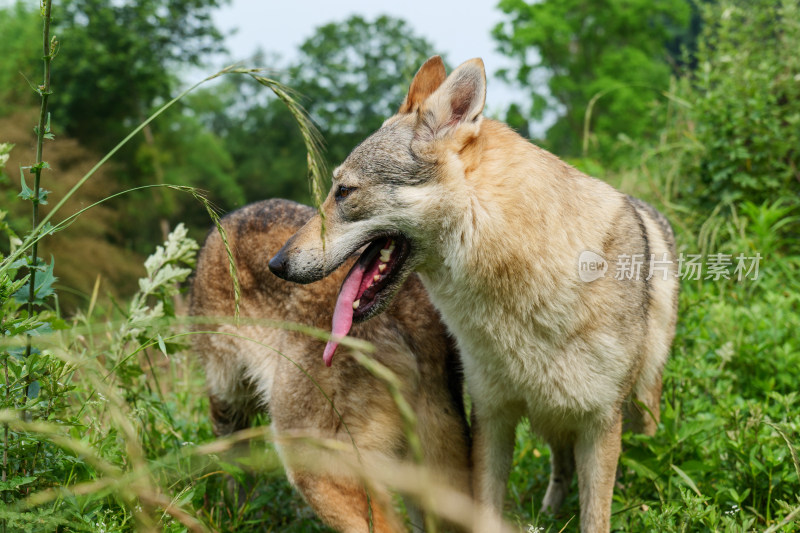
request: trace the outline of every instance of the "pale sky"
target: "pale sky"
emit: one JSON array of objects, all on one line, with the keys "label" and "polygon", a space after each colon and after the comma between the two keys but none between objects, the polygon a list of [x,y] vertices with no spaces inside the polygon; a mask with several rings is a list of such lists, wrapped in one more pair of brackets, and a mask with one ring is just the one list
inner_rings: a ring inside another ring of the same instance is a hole
[{"label": "pale sky", "polygon": [[321,1],[297,0],[233,0],[230,5],[218,9],[214,18],[218,28],[225,33],[237,27],[238,32],[226,39],[233,60],[245,60],[259,47],[266,52],[278,52],[286,62],[293,59],[300,44],[313,34],[315,28],[330,22],[342,21],[354,14],[359,14],[370,20],[382,14],[405,19],[416,33],[431,42],[437,52],[446,55],[449,65],[455,66],[473,57],[481,57],[485,62],[488,80],[487,97],[487,113],[504,110],[512,100],[526,105],[530,98],[520,91],[507,86],[492,76],[495,71],[510,64],[508,60],[496,52],[490,33],[495,24],[502,20],[502,13],[496,9],[497,0],[474,0],[470,2],[431,0],[343,0]]}]

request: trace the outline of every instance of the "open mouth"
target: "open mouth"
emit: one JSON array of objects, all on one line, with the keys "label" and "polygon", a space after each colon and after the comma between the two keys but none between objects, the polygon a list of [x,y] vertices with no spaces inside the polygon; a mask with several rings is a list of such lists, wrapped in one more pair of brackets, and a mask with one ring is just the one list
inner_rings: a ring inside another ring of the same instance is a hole
[{"label": "open mouth", "polygon": [[391,296],[410,251],[409,241],[399,234],[377,238],[370,243],[346,276],[339,293],[334,311],[332,329],[333,338],[326,346],[323,357],[326,365],[330,366],[333,355],[338,345],[336,338],[347,336],[354,321],[361,321],[370,317],[381,308],[381,303]]}]

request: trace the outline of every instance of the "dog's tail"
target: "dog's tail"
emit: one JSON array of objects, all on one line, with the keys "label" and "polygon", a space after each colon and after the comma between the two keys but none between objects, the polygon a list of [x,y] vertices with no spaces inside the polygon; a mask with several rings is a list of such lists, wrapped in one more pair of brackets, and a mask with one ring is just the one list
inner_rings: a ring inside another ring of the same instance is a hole
[{"label": "dog's tail", "polygon": [[650,204],[642,200],[632,196],[628,196],[629,201],[640,214],[644,214],[655,222],[658,226],[673,258],[676,256],[676,243],[674,231],[668,219],[663,214]]}]

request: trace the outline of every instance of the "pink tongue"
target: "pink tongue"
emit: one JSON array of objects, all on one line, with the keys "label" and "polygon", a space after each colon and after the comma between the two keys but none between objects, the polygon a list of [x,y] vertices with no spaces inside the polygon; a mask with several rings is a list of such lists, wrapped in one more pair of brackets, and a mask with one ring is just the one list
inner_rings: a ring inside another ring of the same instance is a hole
[{"label": "pink tongue", "polygon": [[349,273],[340,290],[333,315],[332,328],[333,337],[327,344],[324,351],[323,358],[326,366],[331,366],[331,362],[334,354],[339,344],[337,339],[346,336],[349,332],[352,325],[353,313],[354,313],[353,304],[360,290],[365,271],[365,267],[357,262]]}]

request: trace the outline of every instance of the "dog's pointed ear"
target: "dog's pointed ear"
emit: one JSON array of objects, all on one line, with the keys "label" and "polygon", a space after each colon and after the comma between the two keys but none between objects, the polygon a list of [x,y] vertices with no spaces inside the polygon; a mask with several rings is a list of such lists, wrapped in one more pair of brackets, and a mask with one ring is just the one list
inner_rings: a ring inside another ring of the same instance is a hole
[{"label": "dog's pointed ear", "polygon": [[422,105],[420,111],[420,120],[434,138],[440,137],[457,126],[469,124],[479,124],[484,106],[486,94],[486,79],[483,61],[479,58],[475,58],[464,63],[454,70],[450,75]]},{"label": "dog's pointed ear", "polygon": [[421,66],[413,79],[406,97],[398,112],[401,114],[410,113],[416,111],[420,106],[446,79],[446,71],[441,57],[437,55],[430,58]]}]

